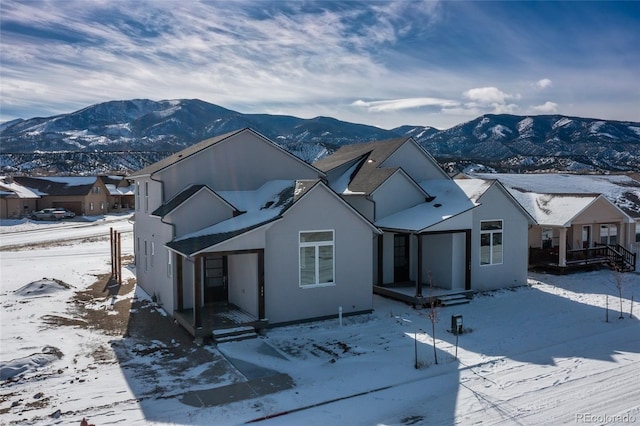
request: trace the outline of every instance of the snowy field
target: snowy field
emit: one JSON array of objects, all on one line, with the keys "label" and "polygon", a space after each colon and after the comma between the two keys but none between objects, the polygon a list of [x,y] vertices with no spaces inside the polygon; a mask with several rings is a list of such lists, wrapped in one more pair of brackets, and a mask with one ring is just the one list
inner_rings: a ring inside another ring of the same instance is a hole
[{"label": "snowy field", "polygon": [[[440,309],[435,333],[437,365],[426,310],[415,310],[405,304],[374,296],[374,313],[366,315],[273,329],[262,338],[218,345],[197,346],[136,286],[131,225],[127,216],[112,216],[89,222],[35,223],[28,221],[0,223],[0,424],[78,424],[85,417],[94,425],[193,424],[204,425],[258,423],[273,425],[398,425],[504,424],[508,425],[605,424],[640,423],[640,274],[619,275],[623,299],[619,299],[615,275],[607,270],[563,276],[532,274],[526,287],[476,295],[470,304]],[[292,378],[292,388],[223,404],[189,404],[191,392],[230,388],[249,381],[248,371],[277,372]],[[122,231],[124,285],[109,283],[109,227]],[[449,332],[451,314],[463,315],[464,333],[457,338]]]}]

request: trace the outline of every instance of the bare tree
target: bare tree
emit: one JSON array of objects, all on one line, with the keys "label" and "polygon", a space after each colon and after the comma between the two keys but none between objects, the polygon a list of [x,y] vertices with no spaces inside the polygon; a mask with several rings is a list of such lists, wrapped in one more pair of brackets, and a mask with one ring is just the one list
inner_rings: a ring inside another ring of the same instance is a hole
[{"label": "bare tree", "polygon": [[435,364],[438,364],[436,344],[435,331],[435,325],[439,319],[439,311],[437,303],[437,299],[433,296],[434,290],[434,285],[432,277],[430,271],[428,276],[429,282],[429,302],[427,316],[431,322],[432,326],[432,336],[434,355]]},{"label": "bare tree", "polygon": [[620,267],[616,265],[612,267],[612,270],[614,279],[614,283],[618,291],[620,307],[620,312],[619,319],[623,319],[623,299],[622,294],[624,286],[625,281],[625,277],[624,273]]}]

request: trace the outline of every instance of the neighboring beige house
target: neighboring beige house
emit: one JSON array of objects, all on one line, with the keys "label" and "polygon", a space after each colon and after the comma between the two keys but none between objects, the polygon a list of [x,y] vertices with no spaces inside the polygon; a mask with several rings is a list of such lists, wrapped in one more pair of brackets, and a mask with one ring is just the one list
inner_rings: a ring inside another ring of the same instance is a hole
[{"label": "neighboring beige house", "polygon": [[38,199],[41,197],[31,190],[14,181],[13,177],[0,177],[0,219],[16,219],[26,216],[36,209]]},{"label": "neighboring beige house", "polygon": [[73,211],[77,215],[86,216],[101,215],[109,212],[109,192],[102,179],[97,176],[81,177],[75,176],[57,176],[37,177],[17,176],[13,179],[21,185],[28,188],[40,197],[37,202],[37,209],[60,207]]},{"label": "neighboring beige house", "polygon": [[521,174],[480,174],[475,176],[485,179],[498,179],[537,222],[529,231],[530,266],[550,266],[564,269],[589,267],[600,264],[608,264],[614,261],[627,269],[636,268],[640,235],[640,183],[624,175]]},{"label": "neighboring beige house", "polygon": [[103,182],[104,182],[109,194],[108,201],[109,211],[120,211],[132,209],[135,207],[135,183],[130,181],[124,176],[100,176]]},{"label": "neighboring beige house", "polygon": [[135,183],[136,205],[134,229],[137,283],[197,339],[212,334],[217,342],[232,337],[232,333],[252,331],[271,326],[368,312],[372,310],[372,253],[374,236],[380,232],[374,225],[343,200],[323,182],[324,173],[294,156],[251,129],[243,129],[205,140],[131,175]]}]

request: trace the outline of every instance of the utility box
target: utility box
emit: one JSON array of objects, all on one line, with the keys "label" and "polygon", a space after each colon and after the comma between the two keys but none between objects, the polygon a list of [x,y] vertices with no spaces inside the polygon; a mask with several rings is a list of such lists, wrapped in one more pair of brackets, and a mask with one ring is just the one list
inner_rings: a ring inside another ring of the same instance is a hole
[{"label": "utility box", "polygon": [[462,315],[452,315],[451,318],[451,332],[456,335],[461,334],[462,334],[463,330],[463,319]]}]

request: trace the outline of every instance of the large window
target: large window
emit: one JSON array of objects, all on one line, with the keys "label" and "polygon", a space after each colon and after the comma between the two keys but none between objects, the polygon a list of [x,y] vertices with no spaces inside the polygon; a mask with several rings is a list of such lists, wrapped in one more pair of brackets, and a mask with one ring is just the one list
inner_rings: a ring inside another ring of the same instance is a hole
[{"label": "large window", "polygon": [[489,265],[502,264],[503,260],[503,220],[494,220],[492,221],[481,221],[481,227],[480,238],[481,242],[480,253],[480,265]]},{"label": "large window", "polygon": [[604,224],[600,226],[600,243],[602,244],[613,245],[617,244],[617,228],[615,224]]},{"label": "large window", "polygon": [[318,231],[300,232],[299,239],[300,286],[304,287],[334,284],[334,231],[331,230],[327,231]]}]

